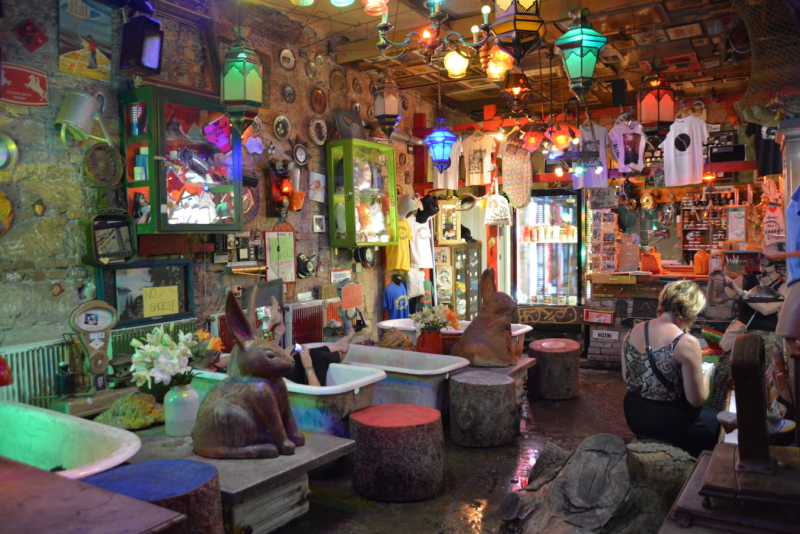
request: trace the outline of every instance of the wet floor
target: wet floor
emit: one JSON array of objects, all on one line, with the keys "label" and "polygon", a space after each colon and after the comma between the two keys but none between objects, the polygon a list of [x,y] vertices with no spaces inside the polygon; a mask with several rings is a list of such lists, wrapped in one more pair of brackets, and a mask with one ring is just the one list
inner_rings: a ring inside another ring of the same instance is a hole
[{"label": "wet floor", "polygon": [[534,462],[541,447],[548,441],[573,450],[585,437],[600,433],[611,433],[630,441],[633,437],[626,425],[622,408],[625,386],[619,371],[581,369],[581,394],[576,400],[559,401],[526,400],[522,410],[521,435],[515,443],[500,447],[480,449],[462,447],[453,443],[445,430],[446,489],[435,497],[415,503],[397,504],[376,503],[360,497],[353,491],[345,468],[311,480],[310,487],[314,494],[308,514],[291,522],[276,532],[280,534],[429,534],[473,534],[498,532],[500,525],[499,504],[507,493],[527,483],[525,475]]}]

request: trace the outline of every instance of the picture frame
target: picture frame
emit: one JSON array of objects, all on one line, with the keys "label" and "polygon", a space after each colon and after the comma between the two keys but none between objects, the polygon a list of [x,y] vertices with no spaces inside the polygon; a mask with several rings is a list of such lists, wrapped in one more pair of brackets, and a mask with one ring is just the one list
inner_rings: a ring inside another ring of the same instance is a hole
[{"label": "picture frame", "polygon": [[437,244],[459,244],[461,241],[461,232],[460,228],[461,224],[460,214],[459,209],[462,202],[458,199],[438,200],[439,211],[435,217],[436,237]]},{"label": "picture frame", "polygon": [[437,299],[439,303],[453,303],[453,292],[454,272],[453,267],[449,266],[442,266],[436,269],[436,283]]},{"label": "picture frame", "polygon": [[358,139],[365,140],[367,139],[362,120],[358,112],[347,110],[334,110],[334,115],[337,128],[342,139]]},{"label": "picture frame", "polygon": [[326,218],[322,215],[314,215],[312,221],[312,229],[313,233],[324,233],[327,231],[326,226]]},{"label": "picture frame", "polygon": [[711,46],[711,42],[709,38],[705,37],[701,37],[697,38],[691,40],[693,48],[700,48],[704,47]]},{"label": "picture frame", "polygon": [[451,262],[451,249],[448,247],[434,247],[434,261],[436,265],[449,265]]},{"label": "picture frame", "polygon": [[[119,314],[119,320],[115,328],[170,322],[194,317],[195,308],[194,304],[192,262],[188,259],[137,262],[132,264],[96,268],[96,280],[98,299],[103,301],[116,308]],[[151,291],[157,289],[161,291]]]},{"label": "picture frame", "polygon": [[703,36],[703,29],[700,23],[693,23],[666,29],[666,33],[670,40],[679,40],[683,39]]}]

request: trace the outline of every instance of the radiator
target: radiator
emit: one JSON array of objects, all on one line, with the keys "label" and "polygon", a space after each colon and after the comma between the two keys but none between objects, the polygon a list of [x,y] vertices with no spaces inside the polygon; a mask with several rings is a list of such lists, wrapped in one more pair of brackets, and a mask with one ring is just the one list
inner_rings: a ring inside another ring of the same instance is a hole
[{"label": "radiator", "polygon": [[285,307],[284,319],[286,330],[286,336],[287,346],[297,343],[301,344],[323,342],[323,327],[326,321],[327,308],[325,300],[314,300],[310,301],[290,304]]},{"label": "radiator", "polygon": [[340,298],[334,298],[332,299],[328,299],[325,301],[326,305],[326,311],[325,324],[332,320],[335,320],[341,322],[338,312],[340,304]]},{"label": "radiator", "polygon": [[10,386],[0,387],[0,399],[18,402],[48,408],[51,400],[43,397],[55,396],[55,378],[58,372],[58,363],[69,361],[69,351],[63,339],[53,341],[0,348],[0,353],[7,361],[13,373],[13,382]]},{"label": "radiator", "polygon": [[228,327],[227,316],[223,313],[210,315],[207,320],[209,333],[221,339],[224,347],[222,352],[226,353],[230,353],[233,349],[235,342]]},{"label": "radiator", "polygon": [[[134,339],[145,339],[146,335],[151,332],[154,327],[160,325],[149,325],[147,326],[139,326],[116,330],[113,330],[111,334],[112,342],[112,355],[127,354],[132,354],[136,351],[129,343]],[[199,326],[196,318],[174,322],[175,330],[185,334],[195,332]],[[170,323],[165,323],[161,326],[168,329]]]}]

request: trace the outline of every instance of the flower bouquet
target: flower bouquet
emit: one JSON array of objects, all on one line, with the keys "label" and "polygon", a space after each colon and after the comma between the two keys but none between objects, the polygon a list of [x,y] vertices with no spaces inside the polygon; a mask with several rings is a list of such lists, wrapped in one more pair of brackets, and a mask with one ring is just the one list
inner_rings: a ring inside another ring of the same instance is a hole
[{"label": "flower bouquet", "polygon": [[206,369],[210,368],[219,361],[221,353],[224,347],[221,339],[200,328],[195,334],[197,344],[190,348],[192,355],[190,359],[193,369]]},{"label": "flower bouquet", "polygon": [[414,313],[410,317],[416,329],[420,332],[417,337],[417,351],[427,353],[438,354],[442,354],[442,342],[440,333],[441,329],[448,327],[458,328],[458,314],[452,310],[443,305],[439,305],[435,307],[423,309],[421,312]]},{"label": "flower bouquet", "polygon": [[153,386],[161,383],[164,387],[189,385],[194,375],[190,362],[192,355],[192,348],[198,344],[193,333],[183,333],[175,330],[173,323],[168,328],[156,327],[143,340],[135,339],[131,341],[131,346],[136,349],[133,355],[131,369],[135,383],[145,392],[152,393],[157,399],[164,396],[158,394]]}]

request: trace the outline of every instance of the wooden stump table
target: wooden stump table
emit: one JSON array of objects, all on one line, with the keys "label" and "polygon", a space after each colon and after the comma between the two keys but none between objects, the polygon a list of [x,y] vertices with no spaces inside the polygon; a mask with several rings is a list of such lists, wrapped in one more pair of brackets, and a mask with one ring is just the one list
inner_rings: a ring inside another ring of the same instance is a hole
[{"label": "wooden stump table", "polygon": [[529,346],[529,357],[537,359],[537,365],[530,371],[528,390],[530,396],[536,398],[558,400],[572,399],[579,395],[579,371],[581,347],[579,343],[572,340],[555,338],[534,341]]},{"label": "wooden stump table", "polygon": [[508,376],[488,371],[472,371],[459,374],[451,378],[451,417],[450,438],[457,444],[470,447],[493,447],[509,443],[518,436],[520,419],[516,398],[515,380]]},{"label": "wooden stump table", "polygon": [[358,494],[371,500],[387,502],[410,502],[432,497],[444,488],[444,439],[441,415],[438,410],[423,406],[404,404],[387,404],[368,407],[350,414],[350,433],[356,444],[353,460],[353,486]]}]

